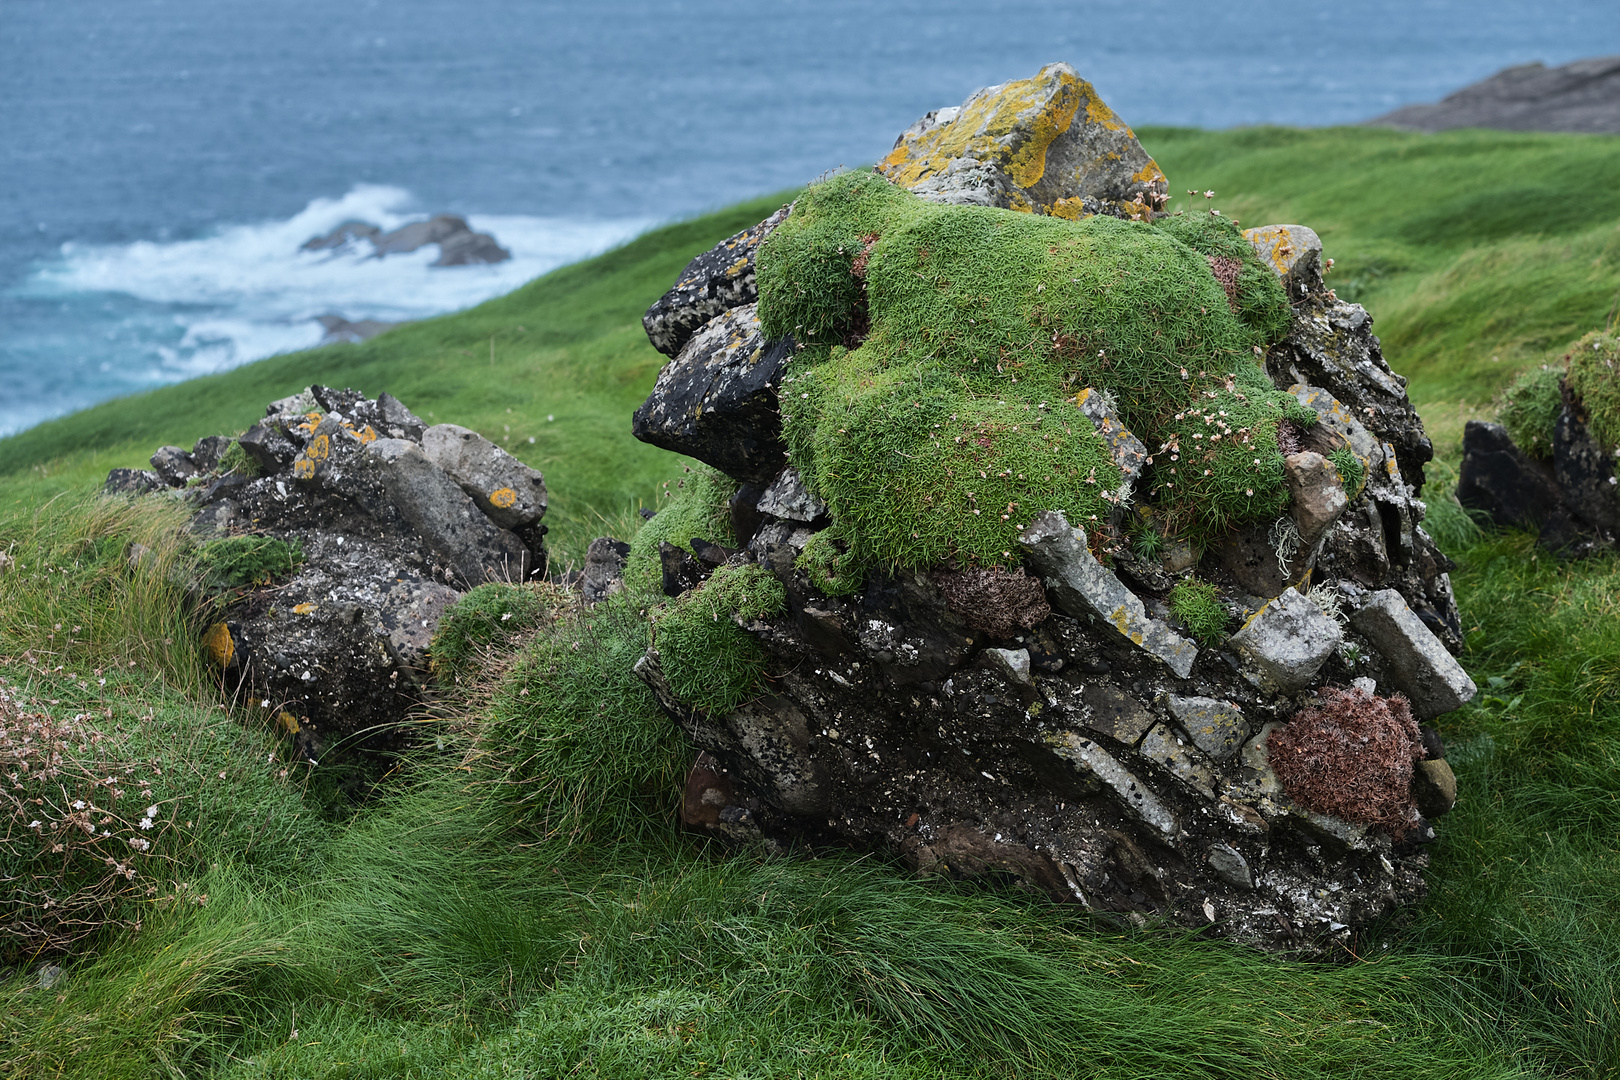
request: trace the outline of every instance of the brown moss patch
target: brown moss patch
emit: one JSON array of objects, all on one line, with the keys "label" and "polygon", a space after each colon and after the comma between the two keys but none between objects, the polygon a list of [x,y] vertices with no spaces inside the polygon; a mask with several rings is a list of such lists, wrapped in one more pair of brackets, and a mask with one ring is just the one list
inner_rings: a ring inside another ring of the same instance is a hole
[{"label": "brown moss patch", "polygon": [[1417,814],[1411,791],[1414,762],[1424,757],[1419,732],[1406,699],[1398,694],[1385,699],[1354,687],[1346,689],[1327,688],[1320,692],[1318,703],[1301,710],[1266,740],[1269,761],[1289,796],[1306,808],[1352,821],[1380,827],[1399,840],[1412,826]]},{"label": "brown moss patch", "polygon": [[949,608],[970,626],[998,638],[1010,638],[1020,630],[1032,629],[1051,614],[1043,585],[1020,568],[986,567],[934,573],[933,578]]}]

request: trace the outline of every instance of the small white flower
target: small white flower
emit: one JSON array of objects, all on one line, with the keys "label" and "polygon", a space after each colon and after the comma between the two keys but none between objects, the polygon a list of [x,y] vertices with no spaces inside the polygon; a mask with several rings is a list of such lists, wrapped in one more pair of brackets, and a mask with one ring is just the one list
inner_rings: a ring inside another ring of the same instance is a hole
[{"label": "small white flower", "polygon": [[86,805],[83,800],[75,800],[72,804],[72,808],[76,810],[83,810]]},{"label": "small white flower", "polygon": [[29,828],[36,828],[34,829],[41,828],[42,822],[37,819],[29,823]]},{"label": "small white flower", "polygon": [[158,806],[154,804],[147,807],[145,811],[145,816],[149,818],[156,818],[158,811]]},{"label": "small white flower", "polygon": [[153,820],[149,817],[143,817],[138,824],[138,827],[142,830],[150,830],[153,826]]},{"label": "small white flower", "polygon": [[270,699],[261,699],[261,707],[266,708],[270,707]]}]

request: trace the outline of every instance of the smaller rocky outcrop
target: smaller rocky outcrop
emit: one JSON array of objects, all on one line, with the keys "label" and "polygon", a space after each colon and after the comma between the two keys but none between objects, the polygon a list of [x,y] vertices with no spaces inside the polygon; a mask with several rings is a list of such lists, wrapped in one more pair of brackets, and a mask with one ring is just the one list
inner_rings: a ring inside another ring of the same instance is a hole
[{"label": "smaller rocky outcrop", "polygon": [[1471,421],[1465,425],[1462,462],[1456,494],[1460,504],[1498,526],[1539,530],[1542,547],[1570,557],[1614,549],[1620,538],[1620,451],[1615,448],[1615,374],[1620,344],[1612,335],[1593,333],[1570,346],[1561,363],[1526,372],[1507,390],[1502,403],[1502,423]]},{"label": "smaller rocky outcrop", "polygon": [[500,245],[492,235],[473,231],[465,219],[456,215],[440,214],[426,221],[411,223],[389,232],[364,221],[347,221],[326,234],[310,238],[300,248],[305,251],[339,250],[368,243],[377,258],[412,252],[430,244],[438,245],[441,254],[431,266],[442,267],[499,263],[511,259],[511,253]]},{"label": "smaller rocky outcrop", "polygon": [[224,674],[296,736],[301,750],[314,757],[340,744],[387,745],[431,682],[427,649],[442,616],[466,591],[487,581],[526,581],[544,574],[547,493],[542,476],[482,436],[458,425],[428,425],[388,393],[371,399],[354,390],[316,386],[270,404],[264,417],[239,437],[211,436],[188,450],[166,446],[153,455],[151,471],[113,470],[106,490],[131,493],[168,491],[197,507],[190,528],[208,552],[250,538],[275,540],[297,555],[271,579],[255,575],[221,599],[225,606],[206,631],[206,650]]},{"label": "smaller rocky outcrop", "polygon": [[1371,120],[1366,124],[1429,132],[1458,128],[1481,127],[1508,130],[1595,133],[1620,133],[1620,55],[1585,59],[1550,68],[1539,62],[1506,68],[1486,79],[1452,93],[1437,103],[1405,106]]}]

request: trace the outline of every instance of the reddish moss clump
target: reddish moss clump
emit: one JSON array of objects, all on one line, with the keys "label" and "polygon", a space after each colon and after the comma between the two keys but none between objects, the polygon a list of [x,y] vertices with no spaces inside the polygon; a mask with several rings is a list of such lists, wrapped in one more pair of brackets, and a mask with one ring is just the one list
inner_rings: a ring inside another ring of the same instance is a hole
[{"label": "reddish moss clump", "polygon": [[1398,694],[1384,699],[1354,687],[1346,689],[1327,688],[1320,692],[1318,703],[1301,710],[1267,739],[1268,759],[1290,797],[1308,809],[1385,829],[1398,841],[1413,825],[1417,815],[1411,789],[1414,762],[1423,757],[1419,731],[1406,699]]}]

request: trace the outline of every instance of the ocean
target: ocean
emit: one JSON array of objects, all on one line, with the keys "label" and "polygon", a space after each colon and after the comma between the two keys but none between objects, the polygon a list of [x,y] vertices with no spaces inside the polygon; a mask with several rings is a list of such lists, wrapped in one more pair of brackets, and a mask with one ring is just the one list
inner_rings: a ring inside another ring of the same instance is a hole
[{"label": "ocean", "polygon": [[[1552,7],[1515,0],[1257,0],[1241,5],[1172,0],[1024,2],[793,0],[562,3],[490,0],[0,0],[0,436],[105,399],[319,343],[321,315],[396,321],[464,308],[663,223],[876,159],[917,115],[1059,59],[1071,62],[1132,125],[1345,124],[1444,94],[1511,64],[1620,52],[1620,3],[1574,0]],[[303,241],[356,217],[389,228],[439,212],[459,213],[514,252],[509,263],[434,269],[435,248],[377,261],[362,248],[303,253]]]}]

